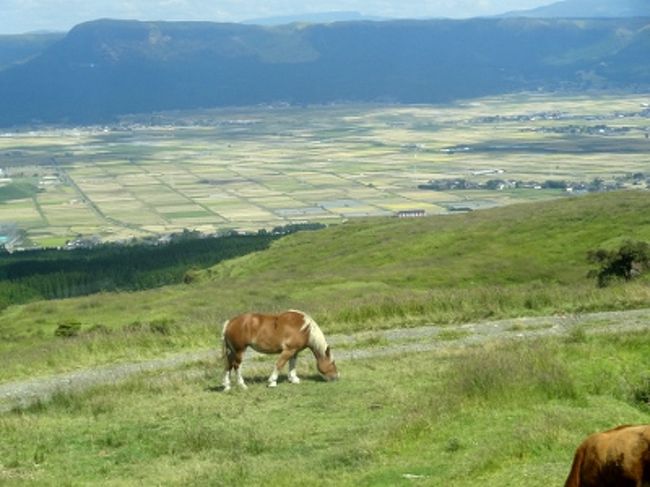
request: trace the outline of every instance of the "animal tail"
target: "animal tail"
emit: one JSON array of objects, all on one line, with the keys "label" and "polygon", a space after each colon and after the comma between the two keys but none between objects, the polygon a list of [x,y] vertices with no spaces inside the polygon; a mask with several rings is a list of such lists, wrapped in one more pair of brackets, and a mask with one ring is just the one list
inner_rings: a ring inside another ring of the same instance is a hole
[{"label": "animal tail", "polygon": [[580,487],[580,473],[583,461],[584,455],[584,448],[582,444],[576,451],[569,475],[565,483],[565,487]]},{"label": "animal tail", "polygon": [[228,368],[228,357],[227,359],[228,352],[228,348],[226,336],[226,331],[228,326],[230,322],[230,320],[226,320],[223,324],[221,337],[222,347],[222,360],[224,364],[225,367]]}]

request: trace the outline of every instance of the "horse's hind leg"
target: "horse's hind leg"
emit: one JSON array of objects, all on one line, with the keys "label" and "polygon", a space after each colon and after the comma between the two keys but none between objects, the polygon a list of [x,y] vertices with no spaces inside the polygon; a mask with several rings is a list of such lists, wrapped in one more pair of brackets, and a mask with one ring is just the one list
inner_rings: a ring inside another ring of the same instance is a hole
[{"label": "horse's hind leg", "polygon": [[228,392],[231,388],[230,375],[230,371],[229,369],[225,371],[225,372],[222,384],[224,392]]},{"label": "horse's hind leg", "polygon": [[296,368],[297,358],[297,354],[294,354],[289,360],[289,369],[288,380],[293,384],[299,384],[300,380],[298,376],[297,375]]},{"label": "horse's hind leg", "polygon": [[245,382],[244,383],[244,378],[241,374],[241,364],[244,359],[244,350],[240,350],[233,353],[232,366],[230,367],[235,369],[235,373],[237,376],[237,385],[243,389],[248,389]]},{"label": "horse's hind leg", "polygon": [[225,352],[225,372],[223,380],[223,386],[225,393],[231,389],[231,382],[230,377],[233,366],[234,358],[234,353],[229,349],[231,348],[226,347]]},{"label": "horse's hind leg", "polygon": [[241,365],[242,364],[244,351],[239,351],[241,352],[236,353],[235,364],[235,368],[237,379],[237,384],[243,389],[247,389],[247,387],[242,376]]},{"label": "horse's hind leg", "polygon": [[229,391],[231,387],[231,371],[235,369],[237,384],[244,389],[248,389],[241,374],[241,365],[243,358],[244,351],[235,351],[228,347],[227,346],[226,357],[226,369],[223,382],[224,391]]}]

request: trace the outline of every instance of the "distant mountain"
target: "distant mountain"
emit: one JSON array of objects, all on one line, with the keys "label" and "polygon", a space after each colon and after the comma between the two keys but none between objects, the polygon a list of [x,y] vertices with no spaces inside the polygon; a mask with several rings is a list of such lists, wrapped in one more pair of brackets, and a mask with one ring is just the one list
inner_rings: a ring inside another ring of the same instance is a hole
[{"label": "distant mountain", "polygon": [[201,22],[146,22],[100,20],[79,25],[33,60],[0,71],[0,125],[51,122],[85,123],[111,120],[121,114],[172,109],[277,103],[314,104],[348,101],[373,102],[432,103],[513,91],[604,88],[649,90],[650,86],[650,20],[636,19],[573,20],[511,19],[488,19],[366,22],[348,22],[310,25],[298,24],[269,27]]},{"label": "distant mountain", "polygon": [[20,35],[0,35],[0,70],[17,63],[25,62],[44,51],[48,47],[65,36],[65,33],[31,33]]},{"label": "distant mountain", "polygon": [[610,18],[633,17],[650,17],[650,0],[564,0],[530,10],[516,11],[508,13],[502,16],[514,17],[512,16],[547,18]]},{"label": "distant mountain", "polygon": [[284,25],[294,23],[328,23],[346,21],[388,20],[378,17],[366,16],[358,12],[352,11],[337,11],[335,12],[309,13],[287,16],[279,16],[260,18],[247,20],[241,23],[253,25]]}]

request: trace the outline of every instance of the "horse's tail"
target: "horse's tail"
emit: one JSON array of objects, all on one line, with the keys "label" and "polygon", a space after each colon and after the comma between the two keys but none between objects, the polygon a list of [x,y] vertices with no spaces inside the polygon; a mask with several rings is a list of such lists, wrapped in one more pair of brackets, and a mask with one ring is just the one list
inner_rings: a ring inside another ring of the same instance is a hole
[{"label": "horse's tail", "polygon": [[229,324],[231,320],[226,320],[223,324],[221,337],[222,347],[222,360],[226,368],[230,367],[229,366],[228,357],[228,347],[226,335],[226,331]]},{"label": "horse's tail", "polygon": [[565,487],[580,487],[580,473],[582,466],[584,455],[584,445],[581,445],[575,453],[574,458],[569,475],[565,483]]}]

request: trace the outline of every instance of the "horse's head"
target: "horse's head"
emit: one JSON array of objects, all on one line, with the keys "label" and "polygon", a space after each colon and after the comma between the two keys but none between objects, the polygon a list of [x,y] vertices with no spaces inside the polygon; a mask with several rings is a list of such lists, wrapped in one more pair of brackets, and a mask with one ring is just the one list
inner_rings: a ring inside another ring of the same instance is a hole
[{"label": "horse's head", "polygon": [[340,377],[336,365],[331,354],[330,347],[328,346],[323,356],[317,357],[317,367],[319,372],[324,379],[328,381],[336,380]]}]

